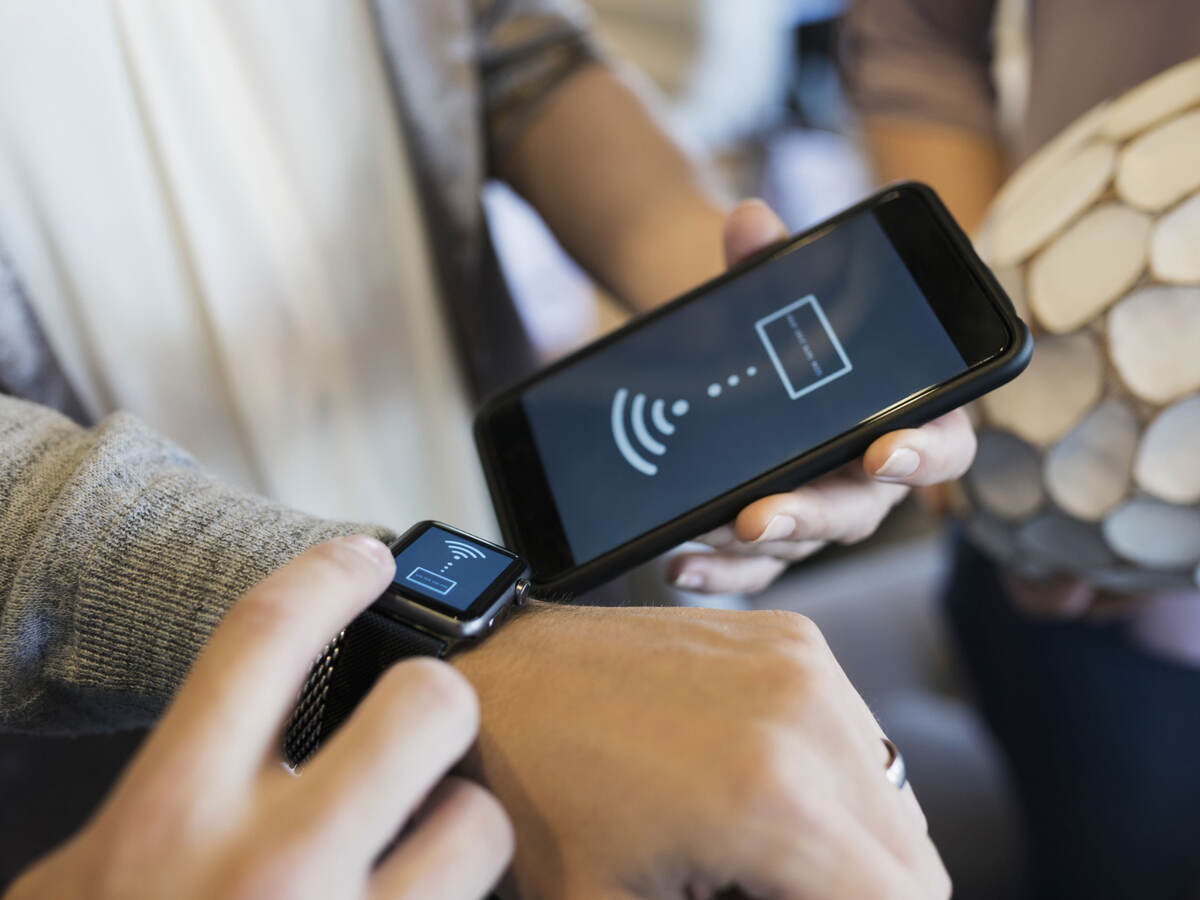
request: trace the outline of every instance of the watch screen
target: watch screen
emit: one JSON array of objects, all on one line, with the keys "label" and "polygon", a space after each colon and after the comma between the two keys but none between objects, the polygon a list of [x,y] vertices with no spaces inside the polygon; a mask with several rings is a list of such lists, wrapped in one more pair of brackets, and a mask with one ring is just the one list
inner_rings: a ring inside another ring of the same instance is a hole
[{"label": "watch screen", "polygon": [[395,556],[396,571],[393,581],[399,588],[416,593],[461,612],[466,610],[514,563],[514,557],[472,540],[463,534],[446,530],[433,525]]}]

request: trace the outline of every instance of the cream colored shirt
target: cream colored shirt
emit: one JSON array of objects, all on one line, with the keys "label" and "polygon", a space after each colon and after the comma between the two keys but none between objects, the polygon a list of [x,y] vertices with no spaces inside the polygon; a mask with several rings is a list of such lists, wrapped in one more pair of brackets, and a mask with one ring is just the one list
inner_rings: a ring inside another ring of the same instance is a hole
[{"label": "cream colored shirt", "polygon": [[0,236],[64,365],[96,414],[126,408],[181,444],[219,474],[316,515],[372,519],[400,527],[417,518],[438,517],[486,534],[495,530],[470,438],[468,409],[441,311],[410,168],[367,0],[10,0],[0,6]]}]

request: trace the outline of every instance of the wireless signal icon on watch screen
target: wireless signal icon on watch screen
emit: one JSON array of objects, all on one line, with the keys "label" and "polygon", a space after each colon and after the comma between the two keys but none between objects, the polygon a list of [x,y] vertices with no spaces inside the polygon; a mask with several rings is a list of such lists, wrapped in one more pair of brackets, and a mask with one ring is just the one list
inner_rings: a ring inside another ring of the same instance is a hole
[{"label": "wireless signal icon on watch screen", "polygon": [[[662,457],[668,448],[658,436],[669,437],[675,433],[675,425],[668,419],[665,399],[656,399],[650,406],[650,419],[655,432],[647,423],[647,396],[642,393],[635,394],[630,402],[630,392],[623,387],[614,394],[611,410],[611,427],[616,447],[628,464],[643,475],[654,476],[658,471],[658,466],[643,454]],[[677,400],[671,405],[670,414],[677,418],[687,415],[689,406],[686,400]],[[633,440],[629,437],[632,428]],[[628,406],[628,426],[626,411]]]},{"label": "wireless signal icon on watch screen", "polygon": [[457,586],[458,582],[445,576],[449,569],[453,567],[455,561],[487,559],[486,554],[476,547],[463,541],[448,539],[443,542],[450,553],[451,559],[441,566],[439,572],[434,572],[422,566],[417,566],[406,576],[406,580],[428,590],[444,596],[448,594]]},{"label": "wireless signal icon on watch screen", "polygon": [[482,559],[487,558],[485,554],[477,548],[463,541],[451,540],[447,539],[444,543],[450,551],[452,556],[455,560],[474,559]]}]

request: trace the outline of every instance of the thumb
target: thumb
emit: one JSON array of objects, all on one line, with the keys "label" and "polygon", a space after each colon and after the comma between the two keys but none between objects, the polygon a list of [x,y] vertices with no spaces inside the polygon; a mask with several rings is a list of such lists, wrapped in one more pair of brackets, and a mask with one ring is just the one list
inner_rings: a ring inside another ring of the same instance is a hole
[{"label": "thumb", "polygon": [[741,202],[728,217],[724,231],[724,249],[727,265],[733,267],[752,255],[785,239],[789,234],[783,222],[763,200],[755,199]]}]

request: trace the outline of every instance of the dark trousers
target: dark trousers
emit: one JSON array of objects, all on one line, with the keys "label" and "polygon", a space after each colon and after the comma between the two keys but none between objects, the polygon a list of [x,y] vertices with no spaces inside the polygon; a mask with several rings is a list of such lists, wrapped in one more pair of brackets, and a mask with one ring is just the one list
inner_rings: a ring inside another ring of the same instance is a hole
[{"label": "dark trousers", "polygon": [[1008,756],[1016,780],[1034,854],[1033,867],[1039,898],[1135,898],[1144,899],[1200,897],[1200,672],[1153,658],[1128,641],[1120,624],[1044,623],[1027,619],[1012,606],[994,565],[960,538],[944,602],[952,630],[984,714]]}]

